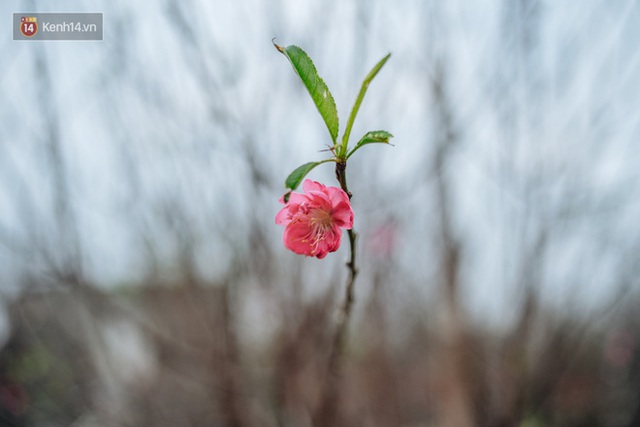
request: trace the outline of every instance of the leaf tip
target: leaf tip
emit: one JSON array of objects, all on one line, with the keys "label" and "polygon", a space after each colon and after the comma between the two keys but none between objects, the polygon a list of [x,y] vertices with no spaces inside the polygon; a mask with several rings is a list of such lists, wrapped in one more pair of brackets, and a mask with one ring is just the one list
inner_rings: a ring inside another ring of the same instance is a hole
[{"label": "leaf tip", "polygon": [[272,38],[272,43],[274,46],[279,52],[284,54],[284,48],[281,46],[275,43],[276,37]]}]

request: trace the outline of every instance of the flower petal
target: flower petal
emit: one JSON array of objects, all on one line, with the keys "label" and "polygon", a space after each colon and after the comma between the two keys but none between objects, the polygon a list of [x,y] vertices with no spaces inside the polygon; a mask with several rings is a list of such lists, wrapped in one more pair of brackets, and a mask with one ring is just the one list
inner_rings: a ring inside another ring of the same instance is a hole
[{"label": "flower petal", "polygon": [[316,181],[313,181],[309,179],[306,179],[303,183],[303,189],[305,193],[308,193],[312,191],[324,191],[326,188],[326,186]]},{"label": "flower petal", "polygon": [[349,229],[353,228],[354,216],[353,210],[349,204],[345,203],[341,203],[334,207],[332,214],[333,221],[335,225],[342,228]]},{"label": "flower petal", "polygon": [[278,224],[287,225],[291,220],[290,210],[288,206],[285,206],[277,213],[275,219],[275,223]]},{"label": "flower petal", "polygon": [[350,201],[348,196],[341,188],[335,187],[328,187],[327,192],[334,206],[340,204],[338,203],[344,202],[350,205]]},{"label": "flower petal", "polygon": [[298,219],[289,223],[285,229],[283,236],[283,242],[286,248],[289,249],[295,253],[303,255],[312,256],[311,245],[311,228],[308,222]]}]

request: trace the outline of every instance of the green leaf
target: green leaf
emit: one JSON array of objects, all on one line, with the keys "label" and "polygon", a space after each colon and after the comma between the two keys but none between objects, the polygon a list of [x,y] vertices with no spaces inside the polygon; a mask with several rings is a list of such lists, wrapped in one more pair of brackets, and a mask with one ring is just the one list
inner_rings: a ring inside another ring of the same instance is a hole
[{"label": "green leaf", "polygon": [[347,159],[357,150],[363,146],[367,144],[376,143],[382,143],[391,145],[388,140],[394,136],[387,131],[381,130],[376,131],[371,131],[366,133],[358,142],[354,147],[347,155]]},{"label": "green leaf", "polygon": [[309,162],[302,165],[295,169],[287,178],[285,182],[285,185],[290,191],[284,195],[284,202],[287,203],[291,192],[297,188],[301,182],[309,172],[317,166],[324,163],[330,162],[334,162],[337,160],[334,157],[320,161],[314,162]]},{"label": "green leaf", "polygon": [[282,47],[274,43],[275,47],[286,56],[291,63],[294,69],[300,77],[312,98],[328,129],[332,139],[335,145],[337,140],[339,124],[337,109],[334,99],[326,84],[318,74],[316,68],[311,59],[305,51],[294,45]]},{"label": "green leaf", "polygon": [[391,56],[390,52],[378,62],[367,75],[363,81],[362,85],[348,119],[344,134],[342,140],[342,144],[339,150],[339,154],[342,155],[346,153],[351,130],[360,107],[369,85]]},{"label": "green leaf", "polygon": [[300,166],[293,171],[287,178],[285,182],[285,186],[289,189],[293,191],[298,187],[301,182],[310,171],[323,162],[309,162]]}]

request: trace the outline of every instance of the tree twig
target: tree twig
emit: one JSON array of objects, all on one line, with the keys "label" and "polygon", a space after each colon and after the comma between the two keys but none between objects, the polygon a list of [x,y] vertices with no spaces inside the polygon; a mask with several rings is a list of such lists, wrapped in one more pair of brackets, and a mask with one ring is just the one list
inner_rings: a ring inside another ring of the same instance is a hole
[{"label": "tree twig", "polygon": [[[355,300],[354,287],[358,271],[356,264],[356,241],[357,235],[353,228],[348,230],[350,257],[346,265],[349,271],[349,276],[346,284],[344,298],[340,311],[338,322],[332,344],[328,365],[328,375],[326,379],[320,404],[314,416],[313,425],[319,427],[340,425],[338,418],[338,406],[342,364],[345,351],[346,338],[353,305]],[[346,179],[346,162],[336,162],[336,176],[342,188],[351,200],[352,195],[347,186]]]}]

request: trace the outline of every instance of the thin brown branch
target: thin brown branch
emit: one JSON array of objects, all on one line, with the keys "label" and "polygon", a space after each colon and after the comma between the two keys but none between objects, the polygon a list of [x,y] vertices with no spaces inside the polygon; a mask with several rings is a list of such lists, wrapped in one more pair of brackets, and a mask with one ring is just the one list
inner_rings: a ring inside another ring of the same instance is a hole
[{"label": "thin brown branch", "polygon": [[[328,372],[320,404],[314,416],[313,425],[319,427],[340,425],[338,409],[338,404],[340,397],[340,387],[341,373],[346,343],[346,338],[353,305],[355,298],[354,288],[358,270],[356,264],[356,243],[357,233],[352,229],[348,229],[350,257],[346,265],[349,271],[349,276],[346,284],[344,298],[341,308],[337,326],[333,340],[328,365]],[[346,179],[346,162],[337,162],[336,167],[336,176],[342,188],[351,200],[352,195],[347,186]]]}]

